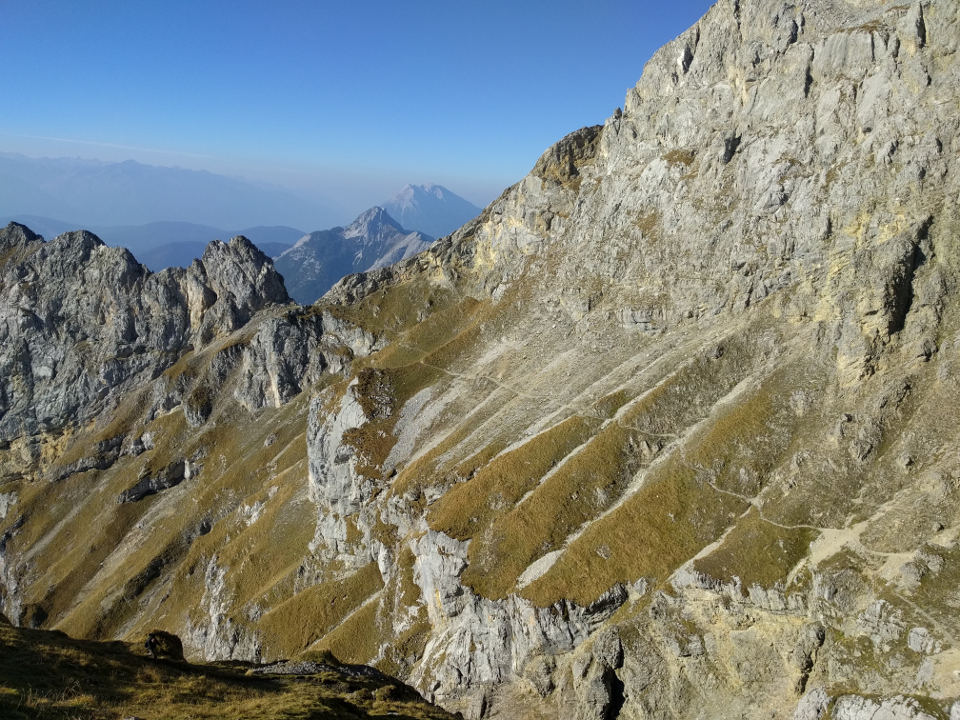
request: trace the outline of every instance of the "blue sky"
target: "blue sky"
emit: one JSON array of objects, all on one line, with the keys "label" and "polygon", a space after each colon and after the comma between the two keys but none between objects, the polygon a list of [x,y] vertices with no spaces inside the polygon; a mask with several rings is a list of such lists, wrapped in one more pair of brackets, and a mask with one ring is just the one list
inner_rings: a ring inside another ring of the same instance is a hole
[{"label": "blue sky", "polygon": [[439,182],[481,205],[526,173],[543,150],[570,130],[603,121],[619,105],[655,49],[694,23],[712,3],[707,0],[664,2],[588,2],[307,2],[87,0],[0,0],[0,45],[5,59],[0,84],[5,109],[0,118],[0,151],[49,156],[75,156],[204,169],[296,187],[305,192],[377,201],[407,182]]}]

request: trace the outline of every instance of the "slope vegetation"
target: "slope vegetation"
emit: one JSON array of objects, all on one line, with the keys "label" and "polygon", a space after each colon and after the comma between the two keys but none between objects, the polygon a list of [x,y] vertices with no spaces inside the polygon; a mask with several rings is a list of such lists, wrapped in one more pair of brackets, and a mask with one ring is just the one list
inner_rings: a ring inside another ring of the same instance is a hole
[{"label": "slope vegetation", "polygon": [[[444,706],[472,717],[678,718],[780,716],[858,718],[884,711],[915,720],[948,716],[960,693],[956,583],[960,558],[958,231],[958,5],[946,0],[911,4],[721,0],[696,26],[654,55],[621,111],[556,143],[524,178],[457,232],[402,263],[346,278],[309,309],[286,305],[283,294],[248,293],[227,312],[240,287],[209,282],[167,297],[184,319],[174,342],[144,347],[123,333],[100,333],[93,348],[60,329],[77,306],[101,308],[104,321],[131,303],[133,336],[149,313],[130,298],[71,291],[123,259],[97,250],[70,267],[61,284],[82,303],[48,302],[57,313],[30,310],[44,248],[13,227],[1,246],[5,316],[0,571],[4,609],[14,620],[101,638],[133,638],[155,626],[181,634],[189,656],[265,660],[324,650],[395,673]],[[273,278],[256,257],[238,263],[236,277]],[[182,287],[187,278],[136,274],[143,287]],[[60,415],[64,365],[82,381]],[[25,412],[24,388],[45,401],[43,414]],[[115,377],[98,374],[103,359],[115,361]]]},{"label": "slope vegetation", "polygon": [[132,717],[171,720],[191,718],[331,719],[396,717],[442,719],[451,716],[423,701],[414,691],[394,680],[364,667],[344,666],[327,656],[322,662],[305,661],[262,667],[249,664],[197,664],[151,659],[118,642],[104,643],[76,640],[57,632],[18,629],[0,623],[0,711],[7,720]]}]

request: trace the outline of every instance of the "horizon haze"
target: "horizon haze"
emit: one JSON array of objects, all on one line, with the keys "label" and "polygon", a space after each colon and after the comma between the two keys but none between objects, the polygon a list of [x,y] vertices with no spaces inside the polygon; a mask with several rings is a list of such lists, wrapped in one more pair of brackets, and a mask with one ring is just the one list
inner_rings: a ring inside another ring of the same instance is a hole
[{"label": "horizon haze", "polygon": [[[655,49],[693,23],[712,3],[690,0],[663,8],[602,1],[585,13],[580,3],[552,3],[548,13],[535,3],[518,7],[499,2],[473,7],[428,2],[411,7],[382,2],[332,8],[293,2],[270,8],[212,2],[198,6],[180,1],[159,6],[108,1],[93,6],[52,1],[6,5],[0,33],[8,63],[0,88],[6,97],[25,99],[24,111],[7,113],[0,121],[0,152],[27,156],[122,162],[207,172],[289,193],[308,205],[331,209],[330,217],[258,217],[217,225],[280,224],[321,227],[344,222],[408,184],[443,184],[482,208],[525,174],[556,138],[611,116]],[[0,202],[0,215],[25,214],[27,209]],[[165,215],[152,221],[187,221],[188,217]]]}]

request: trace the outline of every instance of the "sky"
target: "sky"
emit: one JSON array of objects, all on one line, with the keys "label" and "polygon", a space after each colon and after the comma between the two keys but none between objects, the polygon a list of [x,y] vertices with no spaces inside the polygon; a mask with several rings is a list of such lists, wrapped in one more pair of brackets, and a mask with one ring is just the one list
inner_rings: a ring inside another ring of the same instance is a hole
[{"label": "sky", "polygon": [[82,157],[201,169],[294,188],[301,193],[362,207],[390,196],[406,183],[439,182],[482,207],[527,173],[541,153],[565,134],[585,125],[601,123],[619,106],[655,50],[694,23],[713,4],[707,0],[644,1],[583,0],[373,2],[170,0],[0,0],[0,45],[5,59],[0,84],[5,110],[0,116],[0,151],[52,157]]}]

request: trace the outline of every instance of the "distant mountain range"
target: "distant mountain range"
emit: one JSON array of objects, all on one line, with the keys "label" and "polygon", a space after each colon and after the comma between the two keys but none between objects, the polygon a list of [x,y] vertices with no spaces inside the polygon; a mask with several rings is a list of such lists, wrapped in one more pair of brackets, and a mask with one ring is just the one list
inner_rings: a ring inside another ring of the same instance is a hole
[{"label": "distant mountain range", "polygon": [[337,227],[308,234],[274,259],[274,265],[284,278],[284,282],[291,297],[301,304],[312,304],[341,278],[349,274],[386,266],[411,256],[429,247],[435,239],[421,232],[406,230],[381,207],[373,207],[363,213],[347,227]]},{"label": "distant mountain range", "polygon": [[[154,271],[176,266],[185,268],[202,255],[208,243],[217,239],[225,241],[236,235],[246,236],[266,255],[273,258],[277,270],[282,274],[290,296],[301,304],[312,304],[341,278],[352,273],[383,267],[411,256],[429,247],[435,238],[424,233],[405,229],[382,208],[377,206],[364,212],[346,227],[339,226],[310,233],[288,226],[257,226],[236,230],[226,230],[208,225],[168,221],[126,226],[87,227],[109,246],[128,248],[139,261]],[[12,221],[28,224],[48,240],[82,225],[44,217],[23,215],[0,218],[0,228]]]},{"label": "distant mountain range", "polygon": [[405,228],[415,228],[437,237],[449,234],[480,213],[481,209],[443,186],[431,184],[407,185],[391,199],[382,204],[383,208]]},{"label": "distant mountain range", "polygon": [[220,227],[254,226],[265,222],[283,222],[306,227],[324,226],[336,222],[336,211],[300,197],[286,189],[202,171],[147,165],[130,160],[114,163],[75,158],[36,158],[0,152],[0,212],[28,216],[81,219],[85,226],[141,225],[169,217],[190,223]]},{"label": "distant mountain range", "polygon": [[[173,266],[186,267],[202,255],[209,241],[244,235],[272,258],[285,279],[290,296],[305,305],[314,302],[344,275],[388,265],[424,250],[438,237],[450,233],[480,213],[481,209],[443,186],[433,184],[407,185],[390,200],[363,213],[346,227],[337,226],[307,234],[296,227],[255,225],[239,229],[235,224],[216,221],[239,214],[236,206],[243,205],[242,217],[273,217],[286,213],[303,218],[297,199],[275,188],[262,187],[210,173],[149,166],[131,161],[116,163],[63,158],[47,159],[0,153],[0,210],[17,212],[0,218],[0,226],[12,221],[27,225],[49,240],[67,231],[85,228],[97,234],[107,245],[129,248],[139,261],[155,272]],[[181,218],[176,221],[137,221],[164,215]],[[54,218],[80,218],[79,223]],[[122,224],[108,218],[126,218]]]}]

